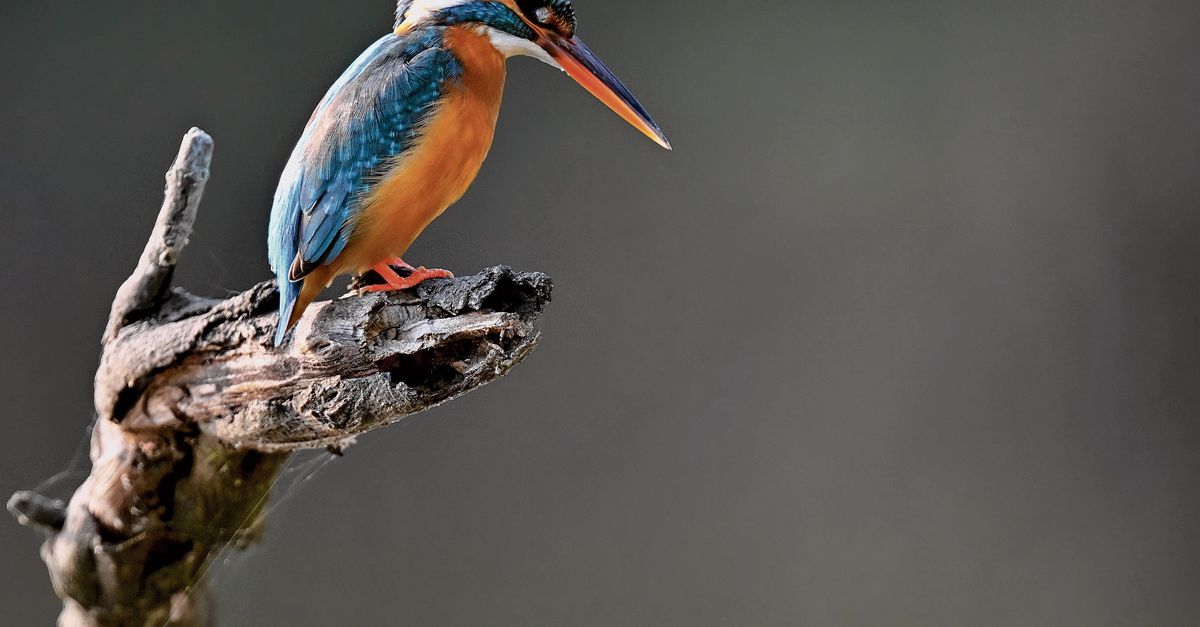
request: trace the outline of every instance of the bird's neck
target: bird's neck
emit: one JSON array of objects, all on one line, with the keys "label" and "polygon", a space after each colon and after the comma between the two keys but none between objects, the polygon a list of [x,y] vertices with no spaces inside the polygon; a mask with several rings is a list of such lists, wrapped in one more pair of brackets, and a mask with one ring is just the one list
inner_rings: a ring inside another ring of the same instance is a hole
[{"label": "bird's neck", "polygon": [[494,99],[498,102],[502,93],[505,74],[505,55],[501,53],[482,29],[470,26],[454,26],[446,28],[442,44],[457,58],[463,69],[464,87],[475,92],[489,100]]}]

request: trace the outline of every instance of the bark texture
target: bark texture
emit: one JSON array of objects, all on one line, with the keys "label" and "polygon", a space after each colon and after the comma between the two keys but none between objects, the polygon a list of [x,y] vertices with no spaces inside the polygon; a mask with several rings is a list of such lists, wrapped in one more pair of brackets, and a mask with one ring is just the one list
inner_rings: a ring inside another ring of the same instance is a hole
[{"label": "bark texture", "polygon": [[538,345],[536,322],[550,298],[551,282],[545,275],[495,267],[473,276],[428,281],[408,292],[348,297],[311,306],[285,346],[272,345],[278,299],[272,283],[267,281],[224,301],[199,298],[170,285],[174,266],[190,234],[209,171],[213,140],[199,129],[190,130],[168,175],[164,204],[138,266],[117,292],[103,339],[103,353],[95,380],[96,421],[90,447],[91,473],[66,504],[28,491],[14,494],[7,506],[19,522],[47,534],[41,553],[64,608],[58,623],[71,626],[187,626],[211,624],[212,613],[203,578],[206,567],[226,545],[243,546],[255,540],[271,487],[291,452],[305,448],[341,449],[356,436],[454,398],[505,375]]}]

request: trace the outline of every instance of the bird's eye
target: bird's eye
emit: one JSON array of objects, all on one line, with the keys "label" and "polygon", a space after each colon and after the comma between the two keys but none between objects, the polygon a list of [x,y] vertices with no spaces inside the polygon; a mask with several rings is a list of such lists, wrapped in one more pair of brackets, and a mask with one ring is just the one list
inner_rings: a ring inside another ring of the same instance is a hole
[{"label": "bird's eye", "polygon": [[546,24],[551,19],[552,14],[549,8],[544,6],[535,10],[535,16],[537,20],[541,23]]}]

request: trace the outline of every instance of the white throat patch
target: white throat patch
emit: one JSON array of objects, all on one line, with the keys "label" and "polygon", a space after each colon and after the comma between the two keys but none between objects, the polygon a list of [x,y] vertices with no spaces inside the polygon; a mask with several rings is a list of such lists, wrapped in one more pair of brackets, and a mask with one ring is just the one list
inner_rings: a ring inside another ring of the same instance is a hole
[{"label": "white throat patch", "polygon": [[486,34],[494,47],[507,58],[515,56],[525,56],[534,58],[553,67],[561,69],[558,63],[543,49],[532,41],[517,37],[491,27],[483,27]]}]

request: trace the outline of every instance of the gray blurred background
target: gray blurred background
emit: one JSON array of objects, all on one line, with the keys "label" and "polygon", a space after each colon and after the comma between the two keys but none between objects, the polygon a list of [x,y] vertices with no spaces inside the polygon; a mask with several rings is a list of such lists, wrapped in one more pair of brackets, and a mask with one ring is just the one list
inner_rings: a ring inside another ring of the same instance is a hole
[{"label": "gray blurred background", "polygon": [[[265,544],[214,568],[223,625],[1191,625],[1200,611],[1200,423],[1200,250],[1200,5],[1193,0],[681,2],[577,0],[582,36],[616,69],[666,129],[677,150],[663,153],[558,73],[529,60],[514,60],[492,157],[467,197],[430,228],[407,258],[467,274],[497,262],[551,273],[557,286],[541,349],[510,377],[480,392],[370,437],[287,493],[270,520]],[[113,292],[135,263],[160,202],[163,172],[192,124],[217,139],[213,177],[178,282],[198,293],[223,296],[268,277],[264,242],[269,202],[282,165],[315,103],[345,66],[392,23],[389,0],[5,2],[0,10],[0,347],[0,487],[4,493],[74,470],[56,489],[67,494],[87,464],[71,461],[87,427],[99,337]],[[50,624],[58,610],[31,532],[0,521],[0,605],[11,625]],[[318,457],[289,474],[291,486],[322,462]]]}]

